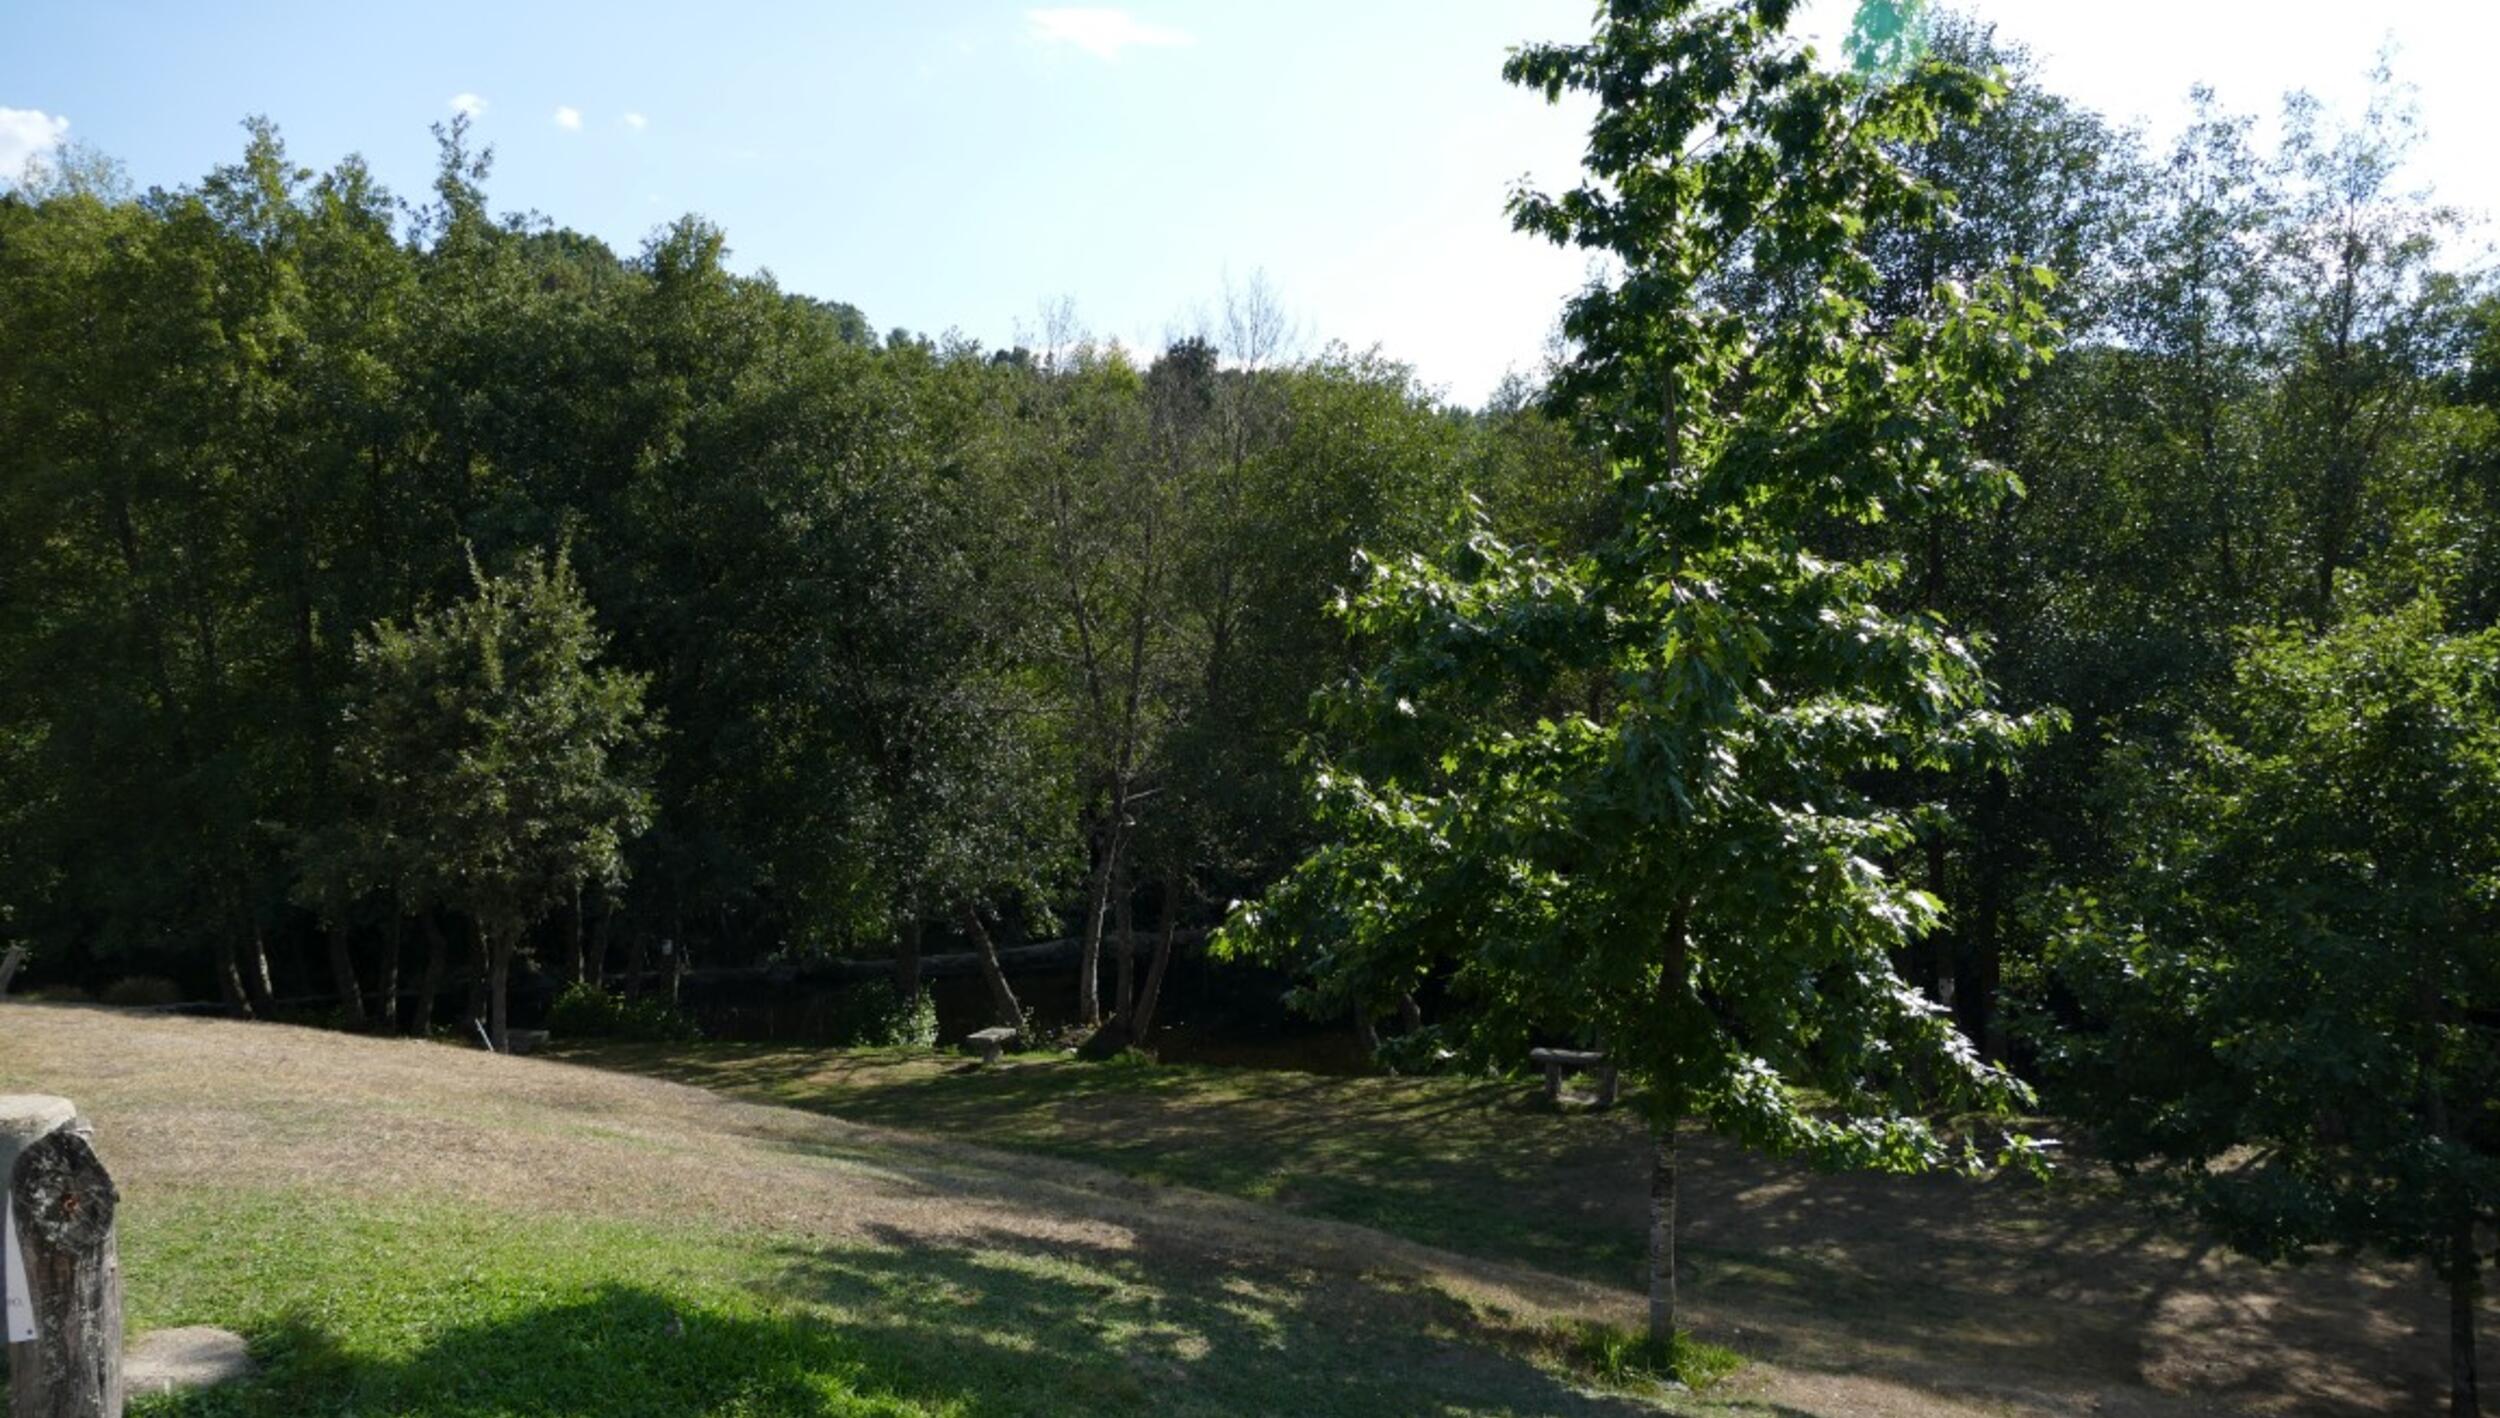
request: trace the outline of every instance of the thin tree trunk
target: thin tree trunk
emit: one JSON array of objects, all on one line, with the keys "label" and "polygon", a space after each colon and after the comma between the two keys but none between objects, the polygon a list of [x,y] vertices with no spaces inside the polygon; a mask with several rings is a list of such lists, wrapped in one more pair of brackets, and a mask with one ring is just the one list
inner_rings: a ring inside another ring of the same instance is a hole
[{"label": "thin tree trunk", "polygon": [[242,984],[253,1005],[254,1012],[261,1017],[271,1017],[275,1011],[275,991],[271,978],[264,935],[258,923],[254,921],[246,937],[248,944],[240,963]]},{"label": "thin tree trunk", "polygon": [[215,965],[220,991],[228,1010],[235,1015],[246,1018],[254,1017],[255,1012],[244,986],[233,935],[220,931],[215,936]]},{"label": "thin tree trunk", "polygon": [[509,931],[491,932],[481,922],[479,934],[489,962],[489,1034],[495,1053],[509,1053],[508,1006],[509,973],[515,948],[514,933]]},{"label": "thin tree trunk", "polygon": [[1406,1034],[1413,1034],[1422,1030],[1423,1022],[1419,1005],[1412,991],[1402,991],[1399,1000],[1399,1010],[1401,1031]]},{"label": "thin tree trunk", "polygon": [[898,1000],[907,1005],[918,997],[921,983],[922,923],[915,914],[906,922],[898,940],[895,960],[893,985]]},{"label": "thin tree trunk", "polygon": [[1176,876],[1166,884],[1163,907],[1163,919],[1152,961],[1149,967],[1136,1008],[1132,1031],[1132,1043],[1139,1048],[1145,1047],[1153,1029],[1160,996],[1172,955],[1180,915],[1181,890]]},{"label": "thin tree trunk", "polygon": [[1367,1002],[1356,1001],[1352,1013],[1353,1025],[1367,1061],[1377,1060],[1380,1048],[1380,1040]]},{"label": "thin tree trunk", "polygon": [[615,903],[603,898],[601,915],[592,930],[585,980],[593,986],[604,990],[610,945],[610,933],[615,914]]},{"label": "thin tree trunk", "polygon": [[568,919],[568,978],[571,983],[582,983],[587,977],[582,896],[578,884],[573,891]]},{"label": "thin tree trunk", "polygon": [[[1652,1099],[1654,1151],[1650,1217],[1648,1339],[1663,1355],[1670,1352],[1676,1328],[1678,1303],[1676,1269],[1678,1210],[1677,1129],[1684,1111],[1685,1094],[1680,1079],[1666,1078]],[[1671,912],[1657,991],[1658,1005],[1670,1032],[1679,1024],[1689,1002],[1690,903],[1680,900]]]},{"label": "thin tree trunk", "polygon": [[1119,934],[1113,1018],[1121,1024],[1131,1026],[1133,1043],[1133,1011],[1136,994],[1136,984],[1132,889],[1127,867],[1123,864],[1116,876],[1115,908]]},{"label": "thin tree trunk", "polygon": [[633,933],[628,955],[626,994],[630,997],[639,998],[644,988],[648,959],[648,938],[646,932],[638,930]]},{"label": "thin tree trunk", "polygon": [[382,1033],[393,1036],[399,1033],[399,987],[405,916],[395,895],[391,904],[391,918],[379,964],[379,985],[373,1013]]},{"label": "thin tree trunk", "polygon": [[967,904],[961,908],[961,918],[975,946],[1000,1024],[1013,1029],[1022,1035],[1026,1027],[1022,1009],[1001,967],[994,944],[976,908]]},{"label": "thin tree trunk", "polygon": [[343,927],[332,926],[325,929],[328,956],[339,1006],[350,1029],[361,1030],[366,1026],[366,1017],[360,981],[354,967],[351,944]]},{"label": "thin tree trunk", "polygon": [[420,993],[412,1016],[411,1029],[418,1037],[432,1034],[436,1006],[444,985],[448,964],[448,946],[439,924],[430,910],[419,917],[427,939],[427,956]]},{"label": "thin tree trunk", "polygon": [[482,1023],[489,1009],[488,991],[491,973],[491,960],[486,929],[482,922],[476,922],[471,943],[471,963],[466,1015],[468,1021]]},{"label": "thin tree trunk", "polygon": [[1115,820],[1104,828],[1102,853],[1094,868],[1088,886],[1086,915],[1081,943],[1078,988],[1078,1018],[1088,1029],[1099,1027],[1102,1021],[1099,984],[1101,947],[1120,835],[1116,819],[1121,809],[1115,799],[1112,810]]},{"label": "thin tree trunk", "polygon": [[[1958,994],[1958,944],[1955,930],[1945,928],[1931,932],[1934,1000],[1948,1009],[1953,1008]],[[1941,900],[1946,899],[1946,870],[1947,846],[1941,829],[1930,828],[1923,843],[1926,862],[1927,890]]]},{"label": "thin tree trunk", "polygon": [[1678,1176],[1678,1148],[1674,1120],[1655,1125],[1653,1172],[1650,1190],[1650,1229],[1648,1263],[1648,1339],[1663,1354],[1670,1349],[1677,1326],[1678,1295],[1676,1273]]},{"label": "thin tree trunk", "polygon": [[2475,1312],[2481,1289],[2478,1258],[2474,1246],[2474,1221],[2470,1212],[2461,1214],[2452,1234],[2449,1262],[2451,1382],[2450,1418],[2480,1418],[2475,1331]]}]

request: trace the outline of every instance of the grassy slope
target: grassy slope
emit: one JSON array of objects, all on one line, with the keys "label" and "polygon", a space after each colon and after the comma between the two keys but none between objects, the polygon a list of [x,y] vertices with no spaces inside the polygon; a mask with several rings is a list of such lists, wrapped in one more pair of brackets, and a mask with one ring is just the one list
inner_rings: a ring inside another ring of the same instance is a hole
[{"label": "grassy slope", "polygon": [[[259,1381],[213,1394],[141,1401],[140,1415],[1051,1414],[1632,1414],[1659,1411],[1647,1398],[1596,1390],[1560,1371],[1548,1328],[1581,1292],[1527,1275],[1481,1272],[1381,1238],[1194,1194],[1142,1189],[1104,1174],[726,1101],[689,1088],[564,1065],[276,1027],[133,1018],[104,1011],[0,1004],[0,1091],[60,1092],[79,1101],[123,1190],[124,1264],[133,1330],[207,1322],[241,1329],[267,1367]],[[1753,1396],[1740,1385],[1686,1411],[1815,1412]],[[1878,1407],[1905,1414],[1925,1407],[1891,1394]]]},{"label": "grassy slope", "polygon": [[[2436,1295],[2411,1270],[2324,1262],[2296,1270],[2265,1270],[2165,1233],[2099,1186],[1806,1177],[1702,1139],[1686,1145],[1687,1298],[1707,1335],[1800,1371],[1870,1374],[2019,1409],[2084,1413],[2169,1412],[2396,1413],[2425,1411],[2445,1389]],[[1530,1085],[1447,1079],[1335,1078],[1227,1069],[1094,1066],[1032,1056],[991,1071],[904,1050],[838,1053],[779,1046],[603,1047],[576,1056],[858,1120],[1105,1165],[1140,1178],[1207,1189],[1628,1291],[1643,1274],[1644,1145],[1632,1116],[1553,1112]]]}]

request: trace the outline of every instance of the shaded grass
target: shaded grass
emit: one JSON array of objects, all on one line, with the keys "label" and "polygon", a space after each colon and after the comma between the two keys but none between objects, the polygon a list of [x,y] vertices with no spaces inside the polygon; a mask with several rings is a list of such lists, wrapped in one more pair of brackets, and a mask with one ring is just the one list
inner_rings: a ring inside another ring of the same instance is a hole
[{"label": "shaded grass", "polygon": [[829,1051],[769,1045],[700,1044],[688,1046],[615,1045],[568,1048],[562,1056],[885,1126],[940,1134],[1107,1167],[1152,1182],[1205,1189],[1377,1229],[1422,1242],[1609,1284],[1638,1287],[1645,1258],[1645,1235],[1625,1225],[1608,1198],[1639,1187],[1640,1123],[1632,1114],[1555,1110],[1528,1084],[1466,1079],[1343,1077],[1199,1066],[1087,1065],[1051,1056],[1017,1056],[1001,1067],[980,1070],[925,1050]]},{"label": "shaded grass", "polygon": [[[1687,1136],[1679,1274],[1684,1295],[1709,1336],[1781,1370],[1871,1376],[1993,1405],[2136,1413],[2203,1411],[2397,1413],[2439,1389],[2428,1293],[2401,1275],[2341,1266],[2272,1271],[2217,1255],[2203,1239],[2125,1203],[2087,1158],[2056,1183],[1811,1174],[1706,1136]],[[782,1046],[703,1044],[683,1048],[577,1050],[571,1057],[872,1124],[1104,1166],[1140,1179],[1221,1193],[1635,1293],[1644,1289],[1648,1144],[1636,1114],[1553,1107],[1533,1080],[1343,1077],[1192,1066],[1089,1065],[1047,1054],[984,1070],[928,1051],[832,1052]],[[1596,1332],[1513,1338],[1581,1374],[1638,1374],[1676,1367]]]},{"label": "shaded grass", "polygon": [[468,1415],[751,1415],[805,1413],[883,1418],[960,1413],[961,1405],[941,1390],[898,1391],[895,1367],[801,1306],[746,1283],[764,1260],[752,1247],[695,1227],[684,1231],[423,1205],[323,1204],[298,1193],[190,1194],[124,1211],[123,1242],[132,1329],[215,1323],[242,1331],[265,1372],[252,1382],[219,1391],[133,1400],[133,1418],[341,1413]]}]

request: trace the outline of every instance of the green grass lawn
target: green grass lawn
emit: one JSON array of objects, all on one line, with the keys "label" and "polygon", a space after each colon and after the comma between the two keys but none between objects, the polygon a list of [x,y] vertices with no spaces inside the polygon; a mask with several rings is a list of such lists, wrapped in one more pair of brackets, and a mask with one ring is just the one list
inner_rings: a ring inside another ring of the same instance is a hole
[{"label": "green grass lawn", "polygon": [[604,1418],[608,1415],[955,1415],[959,1418],[1214,1418],[1260,1413],[1335,1418],[1780,1413],[1775,1403],[1742,1393],[1678,1396],[1622,1361],[1638,1357],[1619,1332],[1591,1330],[1577,1313],[1469,1287],[1401,1255],[1337,1237],[1295,1238],[1296,1219],[1255,1208],[1161,1207],[1100,1174],[1036,1175],[1020,1159],[741,1106],[617,1073],[304,1030],[9,1006],[0,1033],[0,1092],[55,1091],[79,1102],[123,1194],[118,1218],[129,1332],[212,1324],[243,1334],[262,1372],[228,1389],[134,1400],[134,1418],[250,1418],[330,1414],[438,1418]]},{"label": "green grass lawn", "polygon": [[[1193,1268],[1147,1254],[1035,1243],[999,1232],[939,1247],[918,1236],[835,1247],[699,1225],[674,1229],[432,1206],[308,1205],[301,1192],[193,1194],[132,1209],[124,1238],[126,1270],[149,1281],[132,1289],[133,1332],[201,1322],[234,1327],[247,1336],[264,1375],[234,1389],[134,1401],[132,1418],[253,1418],[316,1414],[427,1415],[437,1418],[747,1415],[1170,1415],[1623,1414],[1658,1411],[1635,1396],[1658,1389],[1641,1374],[1613,1369],[1621,1338],[1522,1329],[1500,1337],[1516,1358],[1484,1353],[1488,1317],[1432,1288],[1377,1276],[1359,1308],[1294,1275]],[[1723,1352],[1702,1357],[1713,1378],[1734,1366]]]},{"label": "green grass lawn", "polygon": [[1621,1325],[1638,1320],[1645,1145],[1633,1115],[1552,1111],[1532,1082],[1347,1078],[1026,1058],[986,1071],[947,1056],[717,1046],[575,1052],[605,1069],[287,1028],[0,1005],[0,1092],[58,1092],[79,1102],[122,1189],[123,1266],[132,1331],[210,1323],[243,1333],[264,1373],[227,1391],[138,1401],[139,1418],[320,1414],[567,1418],[607,1415],[958,1415],[962,1418],[1736,1414],[1750,1415],[2281,1412],[2387,1415],[2418,1410],[2444,1377],[2419,1335],[2442,1316],[2415,1277],[2334,1266],[2267,1272],[2179,1246],[2104,1197],[1953,1181],[1809,1177],[1697,1136],[1686,1145],[1684,1295],[1697,1328],[1750,1361],[1727,1386],[1688,1396],[1648,1382]]}]

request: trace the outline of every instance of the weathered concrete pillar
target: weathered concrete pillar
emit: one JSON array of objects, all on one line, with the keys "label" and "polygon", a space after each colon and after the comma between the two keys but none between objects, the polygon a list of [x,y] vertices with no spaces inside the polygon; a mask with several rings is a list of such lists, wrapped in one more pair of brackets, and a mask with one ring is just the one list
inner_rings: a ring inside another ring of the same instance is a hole
[{"label": "weathered concrete pillar", "polygon": [[90,1143],[90,1131],[68,1099],[36,1095],[0,1095],[0,1181],[6,1182],[7,1223],[0,1241],[0,1288],[6,1288],[5,1316],[12,1418],[122,1418],[122,1300],[114,1222],[118,1195]]}]

